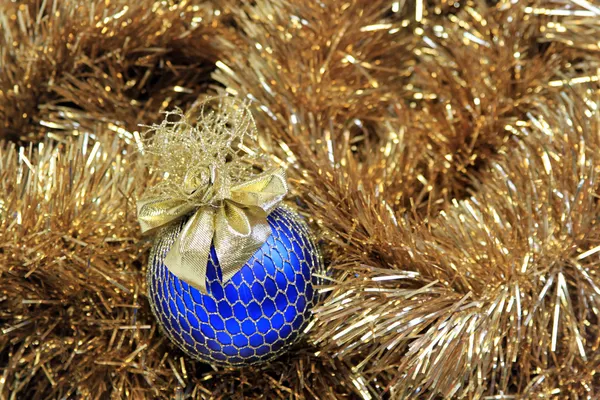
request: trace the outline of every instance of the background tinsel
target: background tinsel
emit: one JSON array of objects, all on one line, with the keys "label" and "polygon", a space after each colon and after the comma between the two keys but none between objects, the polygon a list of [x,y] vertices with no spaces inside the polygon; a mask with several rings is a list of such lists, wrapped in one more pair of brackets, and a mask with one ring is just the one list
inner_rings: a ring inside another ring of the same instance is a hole
[{"label": "background tinsel", "polygon": [[[581,0],[429,0],[217,1],[189,0],[7,0],[0,2],[0,234],[0,399],[74,398],[363,399],[470,399],[600,399],[600,229],[599,225],[600,119],[600,4]],[[230,370],[193,362],[172,346],[158,330],[146,300],[145,273],[149,243],[140,237],[134,205],[152,177],[140,165],[134,137],[172,108],[188,109],[205,96],[226,92],[252,100],[263,148],[286,165],[294,191],[290,198],[308,219],[320,241],[331,276],[307,338],[294,350],[265,367]]]}]

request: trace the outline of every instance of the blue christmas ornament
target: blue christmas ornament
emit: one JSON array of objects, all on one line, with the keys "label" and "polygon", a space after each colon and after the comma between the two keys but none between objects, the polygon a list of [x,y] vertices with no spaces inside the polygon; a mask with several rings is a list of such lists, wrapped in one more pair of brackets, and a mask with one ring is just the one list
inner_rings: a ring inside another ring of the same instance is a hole
[{"label": "blue christmas ornament", "polygon": [[307,327],[312,309],[317,300],[315,285],[319,284],[320,260],[317,248],[305,225],[296,213],[280,205],[288,191],[284,168],[260,154],[255,124],[247,104],[225,97],[215,103],[210,99],[201,104],[197,123],[179,111],[175,111],[159,125],[154,125],[147,140],[140,144],[147,162],[160,179],[137,202],[138,219],[143,234],[157,234],[148,269],[148,295],[152,309],[165,333],[174,343],[191,356],[211,363],[235,366],[248,365],[271,359],[293,344]]},{"label": "blue christmas ornament", "polygon": [[240,366],[258,363],[271,359],[291,346],[300,336],[309,323],[311,311],[317,300],[315,285],[320,284],[321,261],[317,247],[306,226],[296,213],[285,207],[278,207],[266,217],[272,233],[266,241],[228,281],[223,283],[221,269],[213,246],[211,250],[206,272],[206,294],[175,276],[164,263],[167,254],[180,234],[188,219],[184,218],[179,223],[168,226],[158,234],[151,254],[147,276],[149,300],[153,311],[167,336],[179,347],[191,356],[201,360],[221,365]]}]

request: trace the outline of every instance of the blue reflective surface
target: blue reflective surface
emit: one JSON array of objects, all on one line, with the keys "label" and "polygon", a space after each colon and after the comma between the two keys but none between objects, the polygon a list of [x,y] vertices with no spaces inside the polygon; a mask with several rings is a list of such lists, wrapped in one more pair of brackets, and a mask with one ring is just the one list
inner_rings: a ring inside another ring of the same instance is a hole
[{"label": "blue reflective surface", "polygon": [[295,341],[306,326],[313,306],[316,302],[316,292],[313,286],[320,281],[313,273],[321,270],[320,260],[316,246],[305,225],[296,214],[285,208],[278,208],[267,217],[273,233],[267,241],[233,277],[223,286],[221,279],[221,272],[213,247],[207,269],[207,294],[201,293],[169,272],[163,262],[166,255],[185,222],[166,230],[157,238],[151,254],[148,275],[149,298],[153,311],[170,339],[191,356],[217,364],[236,365],[246,365],[263,361],[274,357]]}]

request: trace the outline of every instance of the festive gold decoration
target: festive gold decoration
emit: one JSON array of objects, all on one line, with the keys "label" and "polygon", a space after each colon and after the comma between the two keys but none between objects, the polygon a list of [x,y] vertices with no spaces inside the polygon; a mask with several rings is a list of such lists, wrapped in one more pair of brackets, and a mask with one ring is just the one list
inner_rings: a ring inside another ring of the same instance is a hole
[{"label": "festive gold decoration", "polygon": [[[259,158],[253,150],[242,146],[246,135],[255,136],[253,118],[247,106],[225,96],[219,100],[217,111],[206,111],[204,107],[210,99],[200,104],[200,121],[193,127],[183,114],[176,114],[182,119],[176,122],[165,121],[151,130],[153,134],[141,148],[151,156],[154,167],[163,172],[166,177],[138,202],[138,217],[143,233],[154,233],[186,216],[192,214],[164,260],[171,273],[206,293],[206,272],[211,246],[214,246],[222,273],[223,282],[227,282],[267,240],[272,231],[265,217],[276,208],[287,192],[287,186],[284,169],[276,168],[260,173],[253,172],[251,162]],[[241,157],[242,147],[246,152]]]},{"label": "festive gold decoration", "polygon": [[[599,397],[600,230],[598,226],[599,120],[600,14],[597,3],[586,1],[431,1],[206,1],[5,1],[0,4],[0,137],[23,145],[3,144],[0,159],[0,398],[112,397],[153,398],[417,399],[422,398],[511,399],[553,398],[594,399]],[[161,110],[194,110],[198,99],[223,91],[251,101],[263,148],[286,170],[294,198],[321,241],[330,276],[306,342],[288,356],[260,369],[214,369],[184,358],[159,334],[146,302],[143,272],[148,245],[140,237],[134,200],[162,177],[139,168],[135,146],[140,126],[162,120]]]}]

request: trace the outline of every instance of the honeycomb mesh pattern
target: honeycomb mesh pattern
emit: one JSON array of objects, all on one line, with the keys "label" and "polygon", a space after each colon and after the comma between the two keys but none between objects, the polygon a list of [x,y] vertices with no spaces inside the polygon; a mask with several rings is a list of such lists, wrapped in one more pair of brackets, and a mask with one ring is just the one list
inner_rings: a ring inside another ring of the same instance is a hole
[{"label": "honeycomb mesh pattern", "polygon": [[216,364],[238,366],[254,364],[268,360],[281,353],[298,339],[300,332],[306,328],[313,307],[317,300],[317,293],[313,285],[320,284],[320,278],[314,273],[321,270],[321,260],[315,242],[304,223],[296,213],[284,207],[279,207],[267,217],[272,233],[268,240],[232,278],[223,286],[214,248],[212,248],[207,270],[207,295],[202,293],[173,275],[163,263],[166,255],[186,221],[165,229],[157,236],[151,253],[147,275],[150,304],[161,326],[171,340],[192,357]]}]

